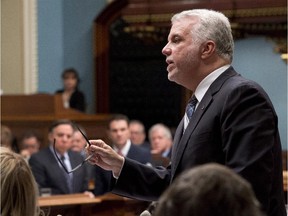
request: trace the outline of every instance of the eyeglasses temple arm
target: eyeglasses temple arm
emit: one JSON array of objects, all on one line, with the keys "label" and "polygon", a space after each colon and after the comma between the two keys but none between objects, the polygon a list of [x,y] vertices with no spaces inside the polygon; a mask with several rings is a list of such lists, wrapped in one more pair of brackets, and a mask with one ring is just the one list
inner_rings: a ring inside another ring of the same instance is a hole
[{"label": "eyeglasses temple arm", "polygon": [[58,161],[61,165],[65,171],[65,172],[69,174],[70,173],[72,173],[68,171],[65,166],[61,160],[58,156],[56,151],[55,146],[56,139],[54,139],[53,148],[54,153]]}]

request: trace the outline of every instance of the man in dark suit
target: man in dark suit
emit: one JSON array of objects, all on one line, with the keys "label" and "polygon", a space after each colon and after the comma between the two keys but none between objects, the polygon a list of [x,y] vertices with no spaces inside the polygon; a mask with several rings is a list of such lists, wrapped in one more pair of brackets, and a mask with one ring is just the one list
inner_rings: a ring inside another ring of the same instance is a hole
[{"label": "man in dark suit", "polygon": [[[151,160],[151,155],[149,150],[140,147],[133,144],[130,139],[129,120],[127,116],[120,114],[116,114],[111,117],[108,123],[107,135],[111,141],[113,149],[120,155],[131,159],[143,164],[148,164]],[[111,190],[113,185],[113,181],[111,184],[110,180],[112,177],[111,171],[106,171],[96,165],[95,170],[95,184],[94,195],[101,195]]]},{"label": "man in dark suit", "polygon": [[140,146],[140,147],[148,149],[150,152],[150,144],[147,140],[146,142],[146,133],[144,124],[139,120],[134,119],[129,121],[130,139],[133,145]]},{"label": "man in dark suit", "polygon": [[[171,165],[166,168],[158,168],[146,167],[116,154],[110,147],[100,140],[91,141],[92,145],[87,151],[95,156],[90,161],[111,171],[118,180],[114,187],[112,192],[125,196],[146,200],[157,200],[163,192],[179,174],[188,169],[205,163],[214,162],[225,165],[246,179],[251,185],[267,216],[285,216],[281,154],[281,144],[278,129],[278,119],[272,104],[268,96],[262,88],[254,82],[241,77],[231,66],[234,46],[229,20],[221,13],[203,9],[197,9],[183,12],[172,16],[172,26],[168,38],[168,42],[162,51],[166,58],[168,75],[168,79],[175,82],[192,91],[193,95],[186,112],[175,133],[171,161]],[[209,208],[209,201],[206,206]]]},{"label": "man in dark suit", "polygon": [[78,169],[74,172],[69,174],[66,173],[54,154],[53,148],[54,138],[55,140],[55,148],[58,155],[62,159],[68,170],[70,170],[80,164],[83,160],[81,154],[70,150],[72,143],[72,137],[74,130],[72,122],[68,120],[58,120],[53,123],[49,129],[48,139],[50,144],[48,147],[41,150],[37,153],[33,154],[29,160],[30,165],[34,176],[40,188],[50,188],[52,194],[65,194],[85,192],[88,187],[87,170],[84,168]]},{"label": "man in dark suit", "polygon": [[161,123],[157,123],[157,124],[152,125],[148,132],[150,144],[151,144],[152,165],[155,166],[161,166],[159,165],[166,167],[169,165],[171,157],[172,147],[173,142],[171,130],[165,125]]}]

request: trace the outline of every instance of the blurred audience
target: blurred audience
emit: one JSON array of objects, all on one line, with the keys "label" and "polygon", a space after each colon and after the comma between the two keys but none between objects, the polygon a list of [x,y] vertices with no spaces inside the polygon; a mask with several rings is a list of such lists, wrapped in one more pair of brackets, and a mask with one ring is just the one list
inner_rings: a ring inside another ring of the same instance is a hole
[{"label": "blurred audience", "polygon": [[[71,150],[74,151],[79,152],[85,159],[87,156],[85,149],[87,142],[86,140],[79,130],[75,130],[73,135],[72,144]],[[85,163],[84,166],[85,166],[87,170],[88,184],[88,189],[89,191],[93,191],[95,187],[95,166],[88,163]],[[87,135],[86,130],[80,125],[77,126],[88,139]]]},{"label": "blurred audience", "polygon": [[4,147],[0,147],[0,156],[1,178],[1,216],[36,216],[40,215],[40,209],[37,205],[38,191],[37,185],[34,178],[29,166],[27,163],[20,155],[13,152],[8,148]]},{"label": "blurred audience", "polygon": [[14,136],[11,130],[8,126],[0,124],[1,130],[1,146],[7,147],[8,148],[17,153],[19,153],[19,148],[17,143],[17,139]]},{"label": "blurred audience", "polygon": [[137,120],[131,120],[129,123],[130,136],[131,142],[135,145],[137,145],[145,148],[149,150],[150,149],[150,145],[148,141],[146,141],[146,133],[144,124],[141,121]]},{"label": "blurred audience", "polygon": [[156,216],[206,216],[264,216],[260,209],[260,205],[256,198],[251,185],[243,178],[238,175],[230,169],[220,164],[211,163],[196,167],[182,173],[162,195],[160,198],[153,215]]},{"label": "blurred audience", "polygon": [[63,71],[62,76],[63,85],[63,89],[58,90],[57,89],[56,94],[62,94],[63,104],[65,108],[72,108],[82,112],[86,112],[86,103],[85,96],[83,92],[79,90],[79,86],[80,80],[78,73],[74,68],[70,68]]},{"label": "blurred audience", "polygon": [[87,171],[84,167],[79,169],[75,172],[68,174],[57,159],[53,149],[53,144],[55,141],[55,149],[58,156],[66,167],[67,170],[71,170],[78,165],[81,164],[84,159],[80,153],[76,152],[70,150],[72,146],[72,139],[74,131],[74,126],[72,122],[68,120],[62,119],[56,121],[52,123],[49,129],[48,139],[49,141],[49,146],[32,155],[29,161],[32,171],[37,182],[40,188],[50,188],[52,194],[65,194],[85,192],[88,187],[88,180]]},{"label": "blurred audience", "polygon": [[[170,130],[166,125],[160,123],[153,125],[149,130],[149,138],[151,146],[152,162],[153,166],[160,166],[158,165],[166,166],[168,165],[171,157],[171,152],[173,141],[172,135]],[[167,159],[169,160],[165,160],[165,158]]]},{"label": "blurred audience", "polygon": [[[84,137],[79,130],[75,130],[73,134],[72,145],[71,150],[81,153],[81,155],[85,157],[86,155],[85,148],[87,144],[87,142]],[[85,136],[87,136],[86,130],[82,127],[83,126],[78,125],[78,128],[82,131]]]},{"label": "blurred audience", "polygon": [[[132,144],[130,139],[129,120],[127,116],[121,114],[117,114],[112,116],[108,123],[108,129],[107,131],[108,137],[111,141],[111,145],[114,150],[119,154],[123,156],[137,161],[143,164],[147,164],[151,162],[151,155],[149,151],[136,145]],[[95,179],[96,177],[94,195],[101,195],[111,190],[112,185],[115,180],[112,176],[112,172],[104,170],[97,166],[95,166],[96,172]]]},{"label": "blurred audience", "polygon": [[31,130],[32,131],[26,131],[22,137],[20,141],[20,153],[27,161],[30,159],[31,155],[38,152],[40,148],[41,144],[41,141],[37,133]]}]

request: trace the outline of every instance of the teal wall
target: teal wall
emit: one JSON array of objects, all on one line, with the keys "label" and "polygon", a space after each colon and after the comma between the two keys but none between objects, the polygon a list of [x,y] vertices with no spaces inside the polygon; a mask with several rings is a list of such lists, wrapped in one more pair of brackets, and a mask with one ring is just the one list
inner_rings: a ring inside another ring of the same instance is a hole
[{"label": "teal wall", "polygon": [[279,129],[283,148],[287,149],[287,64],[280,58],[280,54],[273,51],[277,45],[272,41],[264,37],[250,37],[249,39],[237,40],[235,43],[235,49],[233,65],[236,70],[241,74],[247,78],[253,80],[257,82],[265,89],[274,105],[276,112],[278,116],[279,124]]},{"label": "teal wall", "polygon": [[94,105],[94,77],[95,71],[93,56],[93,21],[106,5],[108,1],[102,0],[38,0],[38,49],[39,57],[38,61],[39,71],[39,77],[38,92],[53,93],[58,89],[62,87],[61,73],[65,68],[74,67],[79,73],[81,81],[80,88],[86,95],[88,106],[87,112],[92,114],[95,109]]},{"label": "teal wall", "polygon": [[[93,113],[95,109],[94,104],[94,69],[95,67],[93,59],[93,21],[101,11],[107,4],[105,0],[38,0],[38,49],[39,57],[38,61],[39,67],[39,92],[53,93],[58,89],[62,87],[61,74],[64,68],[69,67],[75,67],[79,72],[81,81],[80,89],[84,91],[88,102],[88,112]],[[280,57],[280,55],[274,52],[275,44],[271,41],[263,37],[250,37],[250,38],[236,41],[233,65],[236,70],[244,76],[257,82],[266,90],[274,105],[279,118],[279,129],[283,148],[287,150],[287,65]]]}]

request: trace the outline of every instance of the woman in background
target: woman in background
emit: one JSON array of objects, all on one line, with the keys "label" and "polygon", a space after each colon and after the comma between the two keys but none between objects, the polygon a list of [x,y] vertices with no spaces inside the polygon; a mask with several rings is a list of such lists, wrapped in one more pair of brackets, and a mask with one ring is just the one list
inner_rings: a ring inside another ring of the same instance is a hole
[{"label": "woman in background", "polygon": [[28,164],[21,155],[17,154],[13,152],[9,149],[5,147],[0,147],[0,156],[1,178],[1,216],[21,216],[25,215],[34,216],[43,215],[39,207],[37,207],[38,190],[37,185],[34,178],[30,168]]},{"label": "woman in background", "polygon": [[86,108],[86,103],[84,94],[78,88],[79,83],[80,81],[79,76],[77,72],[74,68],[70,68],[65,70],[62,74],[63,86],[65,88],[56,91],[56,94],[62,94],[63,104],[65,108],[72,108],[82,112],[85,112]]}]

